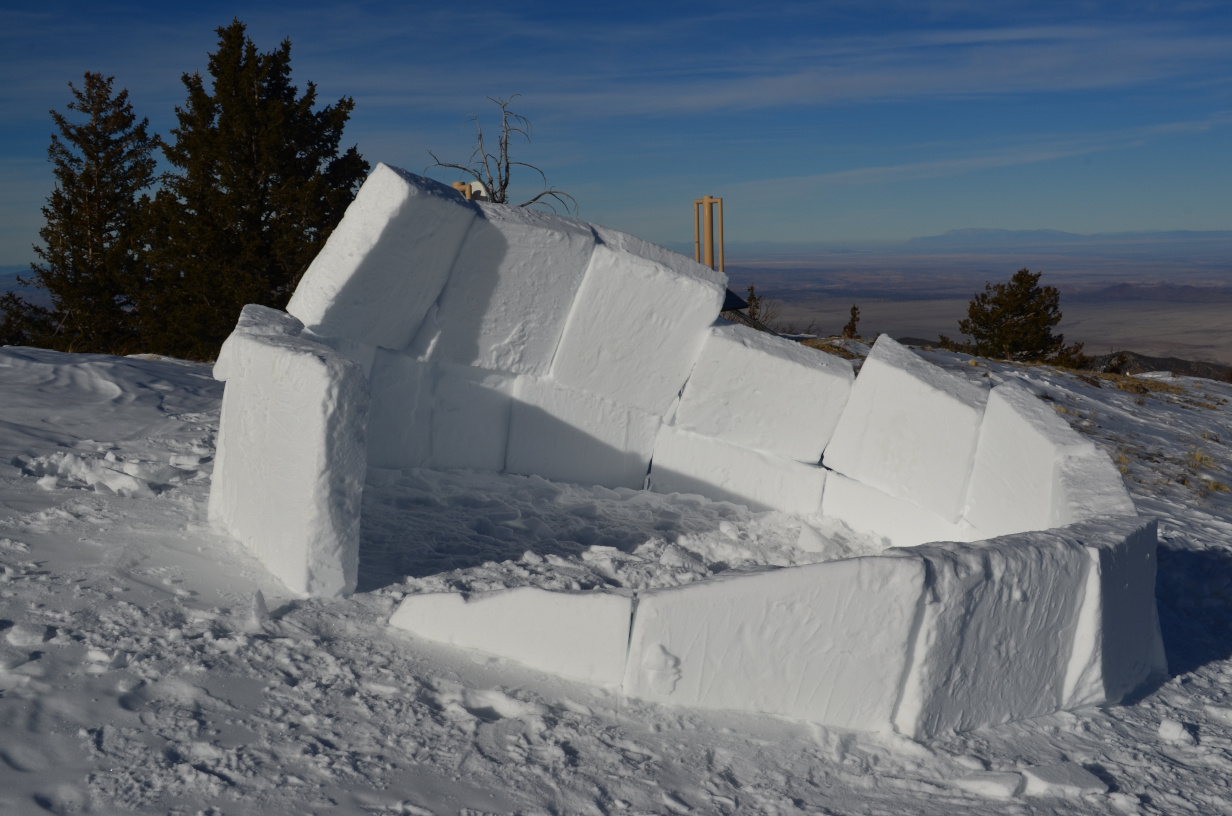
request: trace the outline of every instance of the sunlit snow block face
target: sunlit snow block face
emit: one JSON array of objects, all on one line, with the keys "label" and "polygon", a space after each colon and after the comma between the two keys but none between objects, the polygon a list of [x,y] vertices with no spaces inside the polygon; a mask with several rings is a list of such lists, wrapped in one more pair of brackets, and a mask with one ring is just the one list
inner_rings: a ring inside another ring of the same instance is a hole
[{"label": "sunlit snow block face", "polygon": [[1133,515],[1135,511],[1120,477],[1106,455],[1072,429],[1053,409],[1019,384],[1006,383],[991,390],[982,424],[968,492],[965,518],[990,536],[1063,526],[1082,519],[1105,514]]},{"label": "sunlit snow block face", "polygon": [[858,558],[737,577],[641,594],[637,605],[623,687],[630,696],[663,703],[776,714],[844,728],[875,730],[888,727],[909,655],[913,623],[926,578],[922,560],[906,558]]},{"label": "sunlit snow block face", "polygon": [[494,592],[473,594],[436,593],[407,596],[391,617],[390,625],[426,639],[516,660],[526,666],[574,680],[610,687],[618,686],[622,680],[632,612],[632,598],[605,592],[572,593],[549,591],[529,586]]},{"label": "sunlit snow block face", "polygon": [[576,219],[506,205],[480,204],[481,214],[472,225],[431,318],[424,325],[414,343],[413,352],[437,361],[543,376],[547,374],[577,292],[585,274],[596,241],[590,225]]},{"label": "sunlit snow block face", "polygon": [[932,364],[882,334],[864,363],[823,458],[824,465],[860,482],[935,512],[948,522],[958,522],[963,510],[987,395],[986,390]]},{"label": "sunlit snow block face", "polygon": [[614,251],[624,252],[662,265],[675,272],[684,276],[706,280],[726,290],[728,279],[725,273],[710,268],[687,256],[645,241],[630,234],[599,225],[591,225],[601,243]]},{"label": "sunlit snow block face", "polygon": [[653,414],[662,415],[678,396],[705,340],[707,330],[719,313],[726,289],[711,276],[685,274],[664,264],[604,245],[596,247],[586,274],[577,295],[551,369],[552,378],[566,386],[592,392]]},{"label": "sunlit snow block face", "polygon": [[1125,697],[1149,682],[1166,678],[1168,671],[1155,600],[1157,564],[1157,526],[1155,520],[1105,518],[1068,527],[1065,533],[1083,544],[1090,562],[1084,599],[1075,632],[1073,652],[1065,676],[1062,708],[1122,702]]},{"label": "sunlit snow block face", "polygon": [[934,512],[831,471],[827,477],[821,507],[822,515],[839,519],[855,530],[870,532],[883,539],[886,546],[909,547],[936,541],[975,541],[987,537],[966,521],[950,522]]},{"label": "sunlit snow block face", "polygon": [[335,596],[355,590],[362,492],[366,466],[366,432],[369,394],[362,366],[325,347],[298,337],[295,325],[259,306],[246,306],[239,327],[224,344],[215,367],[215,378],[226,381],[208,517],[251,549],[270,571],[293,591],[314,596]]},{"label": "sunlit snow block face", "polygon": [[440,295],[464,240],[479,210],[446,185],[382,164],[377,165],[304,275],[286,309],[317,336],[346,339],[371,346],[399,350],[408,346],[417,332],[425,314]]},{"label": "sunlit snow block face", "polygon": [[675,419],[676,426],[746,447],[759,449],[803,462],[818,463],[844,407],[854,379],[851,362],[775,336],[736,324],[713,325],[681,396]]},{"label": "sunlit snow block face", "polygon": [[643,489],[660,421],[659,417],[594,394],[564,387],[550,381],[520,375],[515,383],[506,460],[508,472],[541,476],[553,480],[609,487]]},{"label": "sunlit snow block face", "polygon": [[827,472],[822,467],[743,447],[675,427],[662,426],[655,444],[649,485],[652,490],[662,493],[695,493],[717,500],[729,500],[757,510],[774,509],[799,515],[820,513]]},{"label": "sunlit snow block face", "polygon": [[976,544],[930,545],[891,553],[911,554],[927,560],[930,588],[926,595],[912,661],[895,717],[897,730],[919,739],[949,731],[962,731],[1048,714],[1058,709],[1075,630],[1085,590],[1088,559],[1083,547],[1052,532],[1021,534]]},{"label": "sunlit snow block face", "polygon": [[431,382],[428,365],[400,352],[378,349],[375,353],[370,376],[371,404],[368,423],[368,465],[374,467],[396,469],[427,467],[431,465]]}]

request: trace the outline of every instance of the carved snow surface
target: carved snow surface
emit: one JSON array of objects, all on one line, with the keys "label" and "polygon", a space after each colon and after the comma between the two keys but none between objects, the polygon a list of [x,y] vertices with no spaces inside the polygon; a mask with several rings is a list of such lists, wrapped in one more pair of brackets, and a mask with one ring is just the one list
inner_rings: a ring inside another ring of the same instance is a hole
[{"label": "carved snow surface", "polygon": [[[696,569],[682,586],[623,586],[616,578],[564,594],[539,587],[407,595],[390,623],[415,635],[487,653],[656,702],[767,713],[855,729],[894,729],[914,737],[992,725],[1076,706],[1114,702],[1166,672],[1154,601],[1155,522],[1139,518],[1112,462],[1025,386],[956,375],[883,335],[855,377],[850,361],[718,320],[727,278],[691,260],[607,228],[568,218],[466,201],[443,185],[379,164],[308,271],[285,312],[247,306],[214,371],[226,387],[209,515],[297,593],[330,596],[355,589],[365,475],[422,469],[490,471],[634,493],[645,488],[668,495],[654,500],[697,504],[698,497],[799,518],[797,549],[811,557],[730,567],[696,561],[681,537],[662,557]],[[818,529],[870,543],[858,553],[826,539]]]}]

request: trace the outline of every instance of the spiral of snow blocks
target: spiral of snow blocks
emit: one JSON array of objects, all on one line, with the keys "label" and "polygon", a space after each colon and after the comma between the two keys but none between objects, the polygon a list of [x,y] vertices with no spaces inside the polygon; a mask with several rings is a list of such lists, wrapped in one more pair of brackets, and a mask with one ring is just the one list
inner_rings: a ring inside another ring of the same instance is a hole
[{"label": "spiral of snow blocks", "polygon": [[776,336],[725,322],[710,327],[699,357],[682,392],[674,423],[678,428],[802,462],[818,464],[851,391],[854,378],[851,362]]},{"label": "spiral of snow blocks", "polygon": [[422,326],[411,350],[425,359],[520,374],[547,375],[576,295],[587,269],[597,239],[589,225],[576,219],[505,205],[479,203],[479,216],[473,221],[430,318]]},{"label": "spiral of snow blocks", "polygon": [[820,513],[827,476],[826,469],[770,453],[744,447],[677,427],[662,426],[655,441],[652,466],[648,486],[659,493],[694,493],[718,500],[729,500],[756,509],[774,509],[801,515]]},{"label": "spiral of snow blocks", "polygon": [[[957,523],[962,516],[988,391],[928,362],[883,334],[875,343],[857,378],[823,459],[825,466],[864,484],[933,512],[949,523]],[[869,527],[868,520],[857,517],[848,522],[857,527]],[[839,517],[848,520],[839,506],[832,507]]]},{"label": "spiral of snow blocks", "polygon": [[244,308],[238,326],[224,344],[214,369],[215,378],[226,381],[208,511],[210,519],[244,544],[292,591],[314,596],[336,596],[355,590],[362,491],[366,470],[366,434],[369,394],[363,366],[326,347],[300,337],[300,322],[279,311],[251,305]]},{"label": "spiral of snow blocks", "polygon": [[454,593],[432,593],[406,596],[389,620],[390,625],[424,638],[515,660],[527,666],[575,680],[608,687],[618,687],[623,679],[632,605],[630,596],[601,592],[554,592],[528,586],[467,596]]},{"label": "spiral of snow blocks", "polygon": [[[320,338],[340,338],[365,346],[401,350],[408,346],[418,331],[425,315],[441,293],[479,210],[450,187],[379,162],[314,260],[310,264],[286,309]],[[362,356],[360,349],[351,349],[353,355]]]},{"label": "spiral of snow blocks", "polygon": [[981,428],[966,503],[965,518],[988,536],[1058,527],[1101,515],[1136,515],[1136,511],[1120,476],[1106,454],[1078,434],[1047,404],[1018,383],[1008,382],[991,389]]}]

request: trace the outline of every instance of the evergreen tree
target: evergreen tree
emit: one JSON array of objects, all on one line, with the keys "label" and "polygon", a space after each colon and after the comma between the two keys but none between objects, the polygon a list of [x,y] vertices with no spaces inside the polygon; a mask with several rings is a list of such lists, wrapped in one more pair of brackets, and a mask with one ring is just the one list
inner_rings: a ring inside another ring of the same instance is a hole
[{"label": "evergreen tree", "polygon": [[140,193],[152,183],[155,162],[152,156],[154,144],[147,132],[148,119],[137,122],[125,89],[113,94],[114,78],[87,71],[81,90],[68,83],[74,99],[66,106],[84,119],[76,123],[54,110],[50,112],[60,135],[52,134],[47,156],[54,167],[55,186],[42,210],[46,222],[39,233],[44,245],[33,248],[41,262],[30,265],[35,277],[20,283],[39,286],[50,294],[52,306],[49,310],[30,303],[11,292],[0,298],[0,342],[39,345],[69,351],[128,352],[134,350],[136,338],[132,296],[142,277],[140,266],[139,213],[147,198]]},{"label": "evergreen tree", "polygon": [[209,90],[199,73],[181,77],[189,95],[185,106],[176,109],[178,127],[170,131],[174,141],[162,148],[172,167],[152,205],[150,257],[151,283],[139,305],[143,329],[152,350],[197,359],[213,358],[247,302],[283,308],[304,271],[342,215],[369,168],[354,146],[339,155],[340,137],[354,105],[349,97],[315,112],[316,87],[310,82],[302,96],[291,82],[290,41],[286,39],[275,52],[259,53],[240,20],[220,29],[218,51],[209,55],[208,69],[213,85]]},{"label": "evergreen tree", "polygon": [[1038,285],[1042,273],[1032,273],[1025,268],[1018,271],[1008,283],[986,284],[984,292],[976,294],[969,304],[968,318],[959,322],[959,332],[972,338],[973,342],[957,343],[944,336],[940,337],[942,346],[982,356],[1021,361],[1045,362],[1079,367],[1085,361],[1081,343],[1065,347],[1063,335],[1051,333],[1063,317],[1059,309],[1059,293],[1055,287]]}]

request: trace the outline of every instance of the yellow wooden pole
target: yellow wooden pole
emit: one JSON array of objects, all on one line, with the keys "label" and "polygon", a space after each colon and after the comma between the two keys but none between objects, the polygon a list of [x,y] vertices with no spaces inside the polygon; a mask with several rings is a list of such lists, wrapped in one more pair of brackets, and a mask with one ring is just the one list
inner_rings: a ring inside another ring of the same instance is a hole
[{"label": "yellow wooden pole", "polygon": [[724,230],[723,199],[717,198],[718,206],[719,220],[718,233],[719,255],[719,271],[725,271],[725,253]]},{"label": "yellow wooden pole", "polygon": [[704,264],[714,269],[714,236],[713,205],[714,199],[709,196],[703,196],[703,203],[704,214],[703,219],[703,238]]},{"label": "yellow wooden pole", "polygon": [[702,203],[700,199],[694,199],[694,216],[695,238],[695,261],[701,263],[700,238],[700,217],[699,208]]}]

